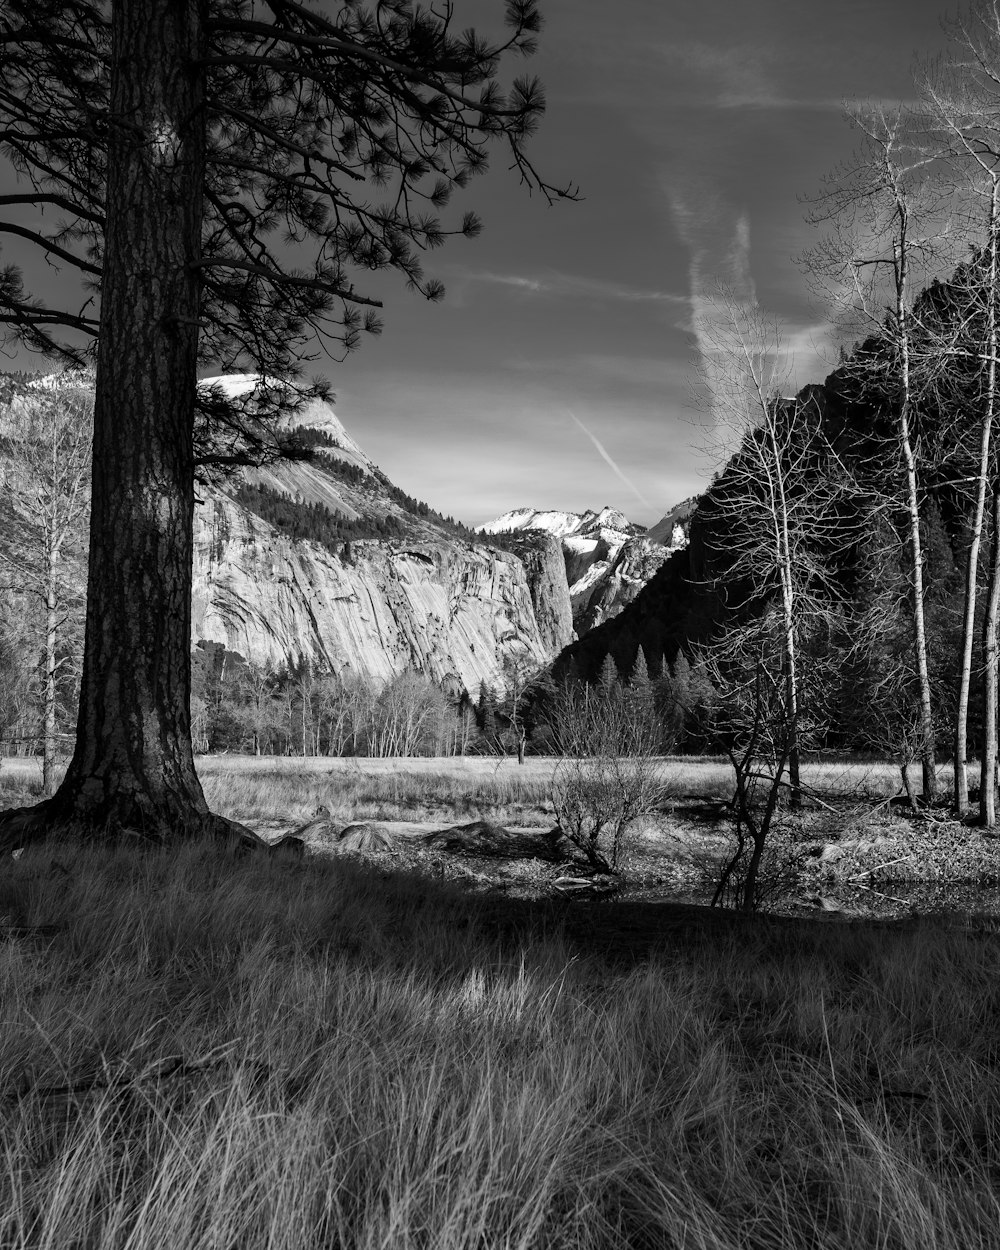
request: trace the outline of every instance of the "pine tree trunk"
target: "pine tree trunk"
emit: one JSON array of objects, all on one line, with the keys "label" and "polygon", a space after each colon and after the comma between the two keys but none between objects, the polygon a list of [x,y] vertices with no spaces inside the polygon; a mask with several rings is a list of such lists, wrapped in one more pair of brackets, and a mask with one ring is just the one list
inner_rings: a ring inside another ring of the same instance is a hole
[{"label": "pine tree trunk", "polygon": [[998,660],[998,616],[1000,612],[1000,482],[994,482],[992,503],[992,552],[989,583],[983,631],[983,665],[984,721],[980,787],[980,825],[991,829],[996,823]]},{"label": "pine tree trunk", "polygon": [[978,561],[984,518],[996,392],[997,313],[997,246],[998,180],[994,175],[991,191],[989,219],[989,269],[988,273],[986,342],[988,355],[986,396],[981,424],[980,453],[977,478],[977,492],[966,564],[963,615],[963,632],[960,675],[956,714],[954,752],[955,781],[954,786],[954,808],[956,816],[963,818],[968,805],[967,758],[967,729],[977,587]]},{"label": "pine tree trunk", "polygon": [[49,806],[49,816],[90,827],[131,828],[156,838],[204,828],[209,811],[194,766],[190,729],[190,634],[193,506],[193,427],[200,285],[193,264],[199,259],[206,129],[202,112],[203,76],[194,66],[203,53],[204,0],[115,0],[112,13],[111,120],[103,285],[94,424],[93,478],[88,607],[76,750],[63,784]]}]

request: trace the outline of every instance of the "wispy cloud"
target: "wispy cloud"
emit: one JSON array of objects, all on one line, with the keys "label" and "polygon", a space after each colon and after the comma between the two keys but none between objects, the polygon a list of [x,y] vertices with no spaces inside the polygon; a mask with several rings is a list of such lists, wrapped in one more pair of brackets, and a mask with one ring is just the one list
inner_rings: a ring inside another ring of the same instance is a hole
[{"label": "wispy cloud", "polygon": [[571,297],[635,303],[655,303],[677,305],[687,305],[688,296],[674,292],[643,288],[590,277],[555,272],[534,276],[481,271],[465,274],[466,280],[505,286],[528,293],[553,297]]},{"label": "wispy cloud", "polygon": [[730,203],[703,179],[680,179],[675,176],[667,190],[673,219],[677,232],[689,251],[689,273],[691,318],[689,327],[703,358],[713,351],[718,335],[715,324],[719,314],[719,292],[724,288],[728,297],[739,302],[754,303],[757,297],[750,262],[751,244],[750,221],[747,213]]},{"label": "wispy cloud", "polygon": [[634,494],[644,507],[649,508],[653,506],[614,460],[600,441],[572,411],[567,409],[568,414],[576,425],[592,443],[599,454],[618,477]]},{"label": "wispy cloud", "polygon": [[[749,215],[703,180],[679,178],[667,189],[675,230],[688,248],[691,313],[690,327],[706,377],[712,378],[718,368],[725,369],[733,346],[734,304],[739,322],[741,305],[748,328],[758,323],[773,341],[767,352],[772,383],[790,394],[809,381],[821,380],[833,365],[835,332],[830,320],[788,325],[758,308],[758,297],[751,264],[751,232]],[[717,423],[727,420],[725,411],[713,411],[713,417]],[[711,400],[714,388],[710,383],[706,397]]]},{"label": "wispy cloud", "polygon": [[830,319],[801,326],[787,326],[782,330],[781,353],[792,385],[797,389],[809,382],[820,381],[835,367],[837,336],[836,329]]}]

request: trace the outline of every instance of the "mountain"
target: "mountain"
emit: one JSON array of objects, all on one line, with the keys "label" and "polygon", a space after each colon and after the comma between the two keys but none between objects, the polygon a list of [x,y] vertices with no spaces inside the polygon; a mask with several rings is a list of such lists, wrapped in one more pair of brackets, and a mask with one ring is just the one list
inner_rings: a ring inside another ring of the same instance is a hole
[{"label": "mountain", "polygon": [[561,541],[576,633],[581,636],[622,611],[664,564],[671,554],[687,545],[687,524],[697,501],[688,499],[647,530],[630,522],[619,510],[609,508],[581,513],[519,509],[507,512],[481,528],[485,534],[530,533],[548,533]]},{"label": "mountain", "polygon": [[[350,672],[379,682],[414,667],[457,692],[477,693],[482,682],[500,690],[508,662],[523,659],[540,666],[553,658],[575,636],[559,539],[541,533],[527,535],[512,549],[503,549],[402,491],[372,461],[325,400],[315,398],[279,420],[280,431],[311,451],[311,457],[242,470],[199,485],[194,524],[192,643],[215,642],[253,663],[280,666],[308,663],[326,671]],[[69,373],[33,379],[2,378],[0,404],[7,413],[12,397],[92,386],[90,376]],[[243,403],[252,415],[259,381],[253,374],[204,379],[200,385]]]},{"label": "mountain", "polygon": [[[284,462],[244,472],[239,480],[209,489],[196,511],[192,641],[217,641],[253,662],[275,664],[306,660],[323,668],[383,681],[412,667],[453,688],[475,694],[482,682],[502,688],[504,664],[521,656],[541,666],[572,639],[571,613],[558,542],[541,536],[521,553],[499,550],[396,487],[348,433],[329,403],[317,398],[285,419],[286,433],[294,433],[313,450],[312,460]],[[230,396],[255,387],[255,377],[204,379],[202,386],[221,385]]]}]

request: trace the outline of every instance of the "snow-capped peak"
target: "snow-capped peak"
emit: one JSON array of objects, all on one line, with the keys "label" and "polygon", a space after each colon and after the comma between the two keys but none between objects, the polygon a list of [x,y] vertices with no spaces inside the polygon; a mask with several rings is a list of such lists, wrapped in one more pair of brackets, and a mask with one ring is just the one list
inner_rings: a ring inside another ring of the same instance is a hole
[{"label": "snow-capped peak", "polygon": [[527,508],[513,510],[505,513],[480,528],[482,532],[489,533],[516,530],[543,530],[563,539],[577,536],[592,535],[599,536],[600,532],[607,530],[626,537],[637,533],[636,529],[619,510],[606,507],[599,511],[587,510],[583,514],[556,510],[543,511]]},{"label": "snow-capped peak", "polygon": [[560,511],[540,511],[529,508],[510,510],[481,527],[482,532],[489,533],[505,532],[515,530],[544,530],[559,537],[565,536],[577,532],[583,519],[580,514]]}]

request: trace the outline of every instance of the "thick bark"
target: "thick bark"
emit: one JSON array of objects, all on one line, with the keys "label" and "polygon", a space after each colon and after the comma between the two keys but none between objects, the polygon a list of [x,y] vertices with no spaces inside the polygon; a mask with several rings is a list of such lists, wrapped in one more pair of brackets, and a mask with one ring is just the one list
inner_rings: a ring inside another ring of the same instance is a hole
[{"label": "thick bark", "polygon": [[88,608],[76,751],[64,781],[44,813],[47,820],[111,829],[130,828],[157,837],[205,827],[209,813],[194,766],[190,734],[190,632],[193,505],[193,432],[199,303],[196,263],[200,253],[205,136],[202,112],[203,74],[193,67],[203,52],[203,0],[119,0],[113,5],[110,149],[100,335],[95,406]]},{"label": "thick bark", "polygon": [[1000,612],[1000,482],[995,482],[993,488],[992,511],[992,552],[989,583],[983,631],[983,669],[984,715],[983,746],[981,756],[980,800],[980,824],[991,829],[996,823],[998,669],[998,616]]},{"label": "thick bark", "polygon": [[963,613],[963,635],[959,687],[956,713],[954,750],[955,772],[954,804],[955,814],[961,819],[968,805],[967,758],[967,730],[976,601],[978,562],[984,518],[996,393],[997,313],[997,249],[998,181],[995,175],[992,182],[989,215],[989,264],[986,295],[987,301],[986,345],[987,351],[987,384],[980,430],[980,449],[977,476],[977,492],[966,564]]}]

